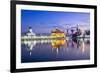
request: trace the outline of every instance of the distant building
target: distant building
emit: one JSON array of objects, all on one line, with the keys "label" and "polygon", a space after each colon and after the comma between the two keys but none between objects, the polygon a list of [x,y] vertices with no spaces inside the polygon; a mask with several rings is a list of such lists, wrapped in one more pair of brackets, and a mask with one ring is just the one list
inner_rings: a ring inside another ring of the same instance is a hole
[{"label": "distant building", "polygon": [[65,38],[65,33],[62,31],[58,29],[56,29],[52,31],[51,34],[52,38]]},{"label": "distant building", "polygon": [[28,29],[28,33],[27,31],[26,35],[31,36],[35,36],[35,32],[34,34],[31,27],[29,27]]}]

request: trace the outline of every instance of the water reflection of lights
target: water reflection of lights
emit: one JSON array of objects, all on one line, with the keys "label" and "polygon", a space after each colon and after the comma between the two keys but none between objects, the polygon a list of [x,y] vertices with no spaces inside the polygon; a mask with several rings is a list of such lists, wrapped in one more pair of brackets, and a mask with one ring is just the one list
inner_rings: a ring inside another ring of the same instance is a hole
[{"label": "water reflection of lights", "polygon": [[86,50],[90,48],[90,42],[89,44],[90,40],[88,39],[84,39],[86,40],[82,39],[77,41],[79,41],[79,48],[83,54],[84,54]]},{"label": "water reflection of lights", "polygon": [[84,40],[81,40],[80,43],[79,47],[83,54],[85,51],[85,44]]},{"label": "water reflection of lights", "polygon": [[55,40],[51,40],[51,42],[52,50],[56,50],[56,53],[59,54],[59,50],[61,47],[65,45],[66,41],[65,39],[53,39]]},{"label": "water reflection of lights", "polygon": [[34,45],[35,47],[37,43],[42,43],[40,44],[47,43],[51,42],[51,40],[37,40],[29,41],[25,40],[20,43],[27,45],[29,49],[28,49],[30,53],[31,56],[32,53],[32,49],[33,51]]},{"label": "water reflection of lights", "polygon": [[28,46],[29,49],[28,49],[30,53],[31,56],[33,48],[36,44],[36,41],[23,41],[22,43]]},{"label": "water reflection of lights", "polygon": [[[51,48],[53,52],[56,52],[57,56],[59,54],[60,50],[61,49],[65,49],[63,50],[68,52],[68,50],[70,50],[72,48],[74,52],[75,48],[77,48],[77,52],[76,50],[77,53],[81,51],[83,54],[87,48],[88,50],[90,45],[90,40],[88,39],[83,40],[83,39],[70,40],[62,39],[53,39],[51,40],[38,40],[28,41],[26,40],[22,41],[22,45],[23,44],[27,45],[29,49],[28,49],[30,53],[30,56],[32,54],[32,50],[36,48],[33,47],[36,46],[37,43],[43,44],[46,43],[52,43],[50,44],[52,48]],[[79,49],[78,50],[78,48],[79,48]]]}]

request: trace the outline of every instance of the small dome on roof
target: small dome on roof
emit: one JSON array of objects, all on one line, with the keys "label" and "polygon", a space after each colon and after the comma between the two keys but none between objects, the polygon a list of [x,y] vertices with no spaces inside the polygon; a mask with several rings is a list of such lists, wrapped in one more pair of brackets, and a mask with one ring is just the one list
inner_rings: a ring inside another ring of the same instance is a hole
[{"label": "small dome on roof", "polygon": [[32,31],[32,27],[30,27],[29,26],[27,35],[31,35],[35,36],[35,33]]}]

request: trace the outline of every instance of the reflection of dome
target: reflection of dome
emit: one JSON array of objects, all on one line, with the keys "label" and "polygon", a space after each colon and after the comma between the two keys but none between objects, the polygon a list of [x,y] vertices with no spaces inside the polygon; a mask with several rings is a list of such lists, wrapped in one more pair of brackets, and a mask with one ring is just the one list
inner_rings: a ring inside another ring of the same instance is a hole
[{"label": "reflection of dome", "polygon": [[66,41],[63,39],[59,39],[61,40],[52,40],[51,42],[52,48],[59,48],[64,45]]},{"label": "reflection of dome", "polygon": [[37,41],[24,41],[23,43],[28,46],[28,48],[31,56],[32,53],[32,49],[33,51],[35,44],[36,46]]}]

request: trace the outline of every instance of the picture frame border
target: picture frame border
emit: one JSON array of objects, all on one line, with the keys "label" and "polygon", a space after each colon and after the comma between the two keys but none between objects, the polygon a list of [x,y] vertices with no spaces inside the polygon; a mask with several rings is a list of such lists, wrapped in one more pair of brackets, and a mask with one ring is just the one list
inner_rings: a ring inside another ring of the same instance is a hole
[{"label": "picture frame border", "polygon": [[[54,70],[69,69],[73,69],[86,68],[97,67],[97,6],[95,5],[88,5],[74,4],[69,4],[59,3],[55,3],[41,2],[27,1],[11,1],[11,5],[10,3],[11,7],[10,11],[11,10],[10,14],[11,12],[10,16],[11,14],[10,18],[11,16],[10,21],[10,25],[11,23],[10,30],[10,49],[11,47],[10,54],[11,52],[10,57],[10,71],[13,72],[22,72],[37,71],[41,71],[50,70]],[[20,69],[16,69],[16,6],[17,4],[26,5],[36,5],[47,6],[62,7],[70,7],[74,8],[72,7],[77,8],[81,8],[94,9],[94,64],[83,65],[79,65],[67,66],[51,67],[47,67],[35,68],[30,68]]]}]

